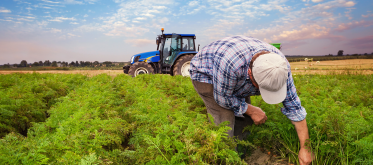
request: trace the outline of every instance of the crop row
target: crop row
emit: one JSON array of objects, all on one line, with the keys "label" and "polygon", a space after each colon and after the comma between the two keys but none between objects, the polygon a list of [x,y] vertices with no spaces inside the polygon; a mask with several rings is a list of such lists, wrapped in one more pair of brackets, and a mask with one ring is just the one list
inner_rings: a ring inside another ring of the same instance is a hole
[{"label": "crop row", "polygon": [[27,135],[27,131],[32,122],[44,122],[48,116],[48,109],[57,102],[58,98],[65,96],[76,87],[83,83],[86,77],[81,75],[64,75],[42,74],[13,74],[11,75],[1,75],[0,88],[0,112],[1,116],[0,121],[0,138],[11,132],[17,132],[25,136]]}]

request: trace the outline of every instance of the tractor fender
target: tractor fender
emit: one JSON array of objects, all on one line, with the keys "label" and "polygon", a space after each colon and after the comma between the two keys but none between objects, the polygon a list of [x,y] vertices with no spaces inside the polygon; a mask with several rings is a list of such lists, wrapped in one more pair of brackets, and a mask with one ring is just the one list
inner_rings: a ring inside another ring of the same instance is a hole
[{"label": "tractor fender", "polygon": [[170,75],[174,76],[172,70],[173,72],[175,62],[180,58],[185,55],[193,55],[193,56],[197,54],[199,52],[180,52],[178,56],[176,57],[171,66],[171,70]]}]

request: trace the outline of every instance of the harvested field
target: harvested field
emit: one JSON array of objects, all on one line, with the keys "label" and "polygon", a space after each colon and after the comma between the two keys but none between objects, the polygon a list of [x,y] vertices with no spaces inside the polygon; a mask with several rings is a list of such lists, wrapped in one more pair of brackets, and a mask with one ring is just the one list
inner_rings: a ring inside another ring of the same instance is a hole
[{"label": "harvested field", "polygon": [[307,69],[330,70],[338,70],[353,69],[351,70],[360,69],[373,69],[373,59],[351,59],[349,60],[345,60],[325,61],[321,61],[318,63],[317,61],[309,62],[304,62],[306,61],[300,62],[294,62],[290,63],[293,71],[295,68],[302,69]]}]

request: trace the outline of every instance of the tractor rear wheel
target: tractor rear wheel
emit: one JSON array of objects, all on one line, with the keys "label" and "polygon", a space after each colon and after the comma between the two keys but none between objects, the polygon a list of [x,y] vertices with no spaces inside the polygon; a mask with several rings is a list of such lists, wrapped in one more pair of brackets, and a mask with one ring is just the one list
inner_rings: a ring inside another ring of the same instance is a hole
[{"label": "tractor rear wheel", "polygon": [[150,64],[143,62],[137,62],[132,65],[131,66],[129,69],[128,74],[132,76],[133,77],[135,77],[141,74],[154,74],[154,70],[152,66]]},{"label": "tractor rear wheel", "polygon": [[180,75],[190,77],[189,68],[190,70],[190,65],[191,61],[194,56],[195,55],[190,54],[189,55],[185,55],[179,58],[176,62],[173,69],[173,75]]}]

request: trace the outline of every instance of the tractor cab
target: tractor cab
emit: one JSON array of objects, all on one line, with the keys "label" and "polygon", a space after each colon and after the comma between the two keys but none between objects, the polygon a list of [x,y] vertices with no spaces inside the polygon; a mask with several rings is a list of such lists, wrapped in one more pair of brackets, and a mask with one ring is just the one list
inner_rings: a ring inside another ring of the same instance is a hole
[{"label": "tractor cab", "polygon": [[195,40],[196,36],[193,34],[177,34],[174,33],[170,34],[163,34],[158,36],[157,39],[157,49],[160,53],[160,63],[162,68],[162,72],[164,72],[168,73],[171,71],[172,67],[180,55],[191,54],[195,55],[193,54],[199,53],[196,51],[195,44]]}]

